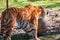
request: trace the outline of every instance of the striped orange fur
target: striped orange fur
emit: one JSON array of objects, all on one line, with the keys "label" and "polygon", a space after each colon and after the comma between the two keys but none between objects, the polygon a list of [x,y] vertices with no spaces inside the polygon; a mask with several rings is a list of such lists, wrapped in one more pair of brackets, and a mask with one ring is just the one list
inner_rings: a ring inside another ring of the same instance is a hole
[{"label": "striped orange fur", "polygon": [[[2,18],[1,18],[1,32],[2,34],[5,33],[5,37],[4,37],[4,40],[9,40],[10,34],[11,34],[12,30],[13,27],[15,27],[16,23],[20,25],[19,27],[21,27],[24,31],[26,31],[26,33],[31,34],[33,38],[33,40],[39,40],[37,36],[37,29],[38,29],[38,19],[39,17],[44,17],[45,14],[44,9],[41,6],[32,6],[32,5],[27,5],[24,8],[15,8],[15,7],[9,8],[5,10],[2,12],[2,16],[1,16]],[[8,14],[7,11],[8,11]],[[22,26],[22,27],[21,26]]]}]

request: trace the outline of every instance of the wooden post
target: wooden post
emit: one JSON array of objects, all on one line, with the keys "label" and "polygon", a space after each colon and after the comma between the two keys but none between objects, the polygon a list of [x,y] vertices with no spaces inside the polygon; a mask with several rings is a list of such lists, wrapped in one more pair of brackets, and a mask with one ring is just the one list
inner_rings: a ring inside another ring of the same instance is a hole
[{"label": "wooden post", "polygon": [[8,0],[6,0],[6,7],[8,10]]},{"label": "wooden post", "polygon": [[[9,7],[9,5],[8,0],[6,0],[6,9],[10,8]],[[8,15],[8,11],[7,9],[7,13]]]}]

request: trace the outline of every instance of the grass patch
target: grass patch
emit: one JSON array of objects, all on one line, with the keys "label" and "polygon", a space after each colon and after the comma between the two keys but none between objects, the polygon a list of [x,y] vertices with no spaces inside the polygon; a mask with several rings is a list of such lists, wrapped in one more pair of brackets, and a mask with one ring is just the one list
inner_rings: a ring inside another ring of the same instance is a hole
[{"label": "grass patch", "polygon": [[[60,1],[35,1],[33,2],[25,0],[27,1],[24,0],[20,0],[22,1],[18,0],[18,1],[10,0],[9,3],[9,7],[16,7],[21,8],[28,4],[36,5],[43,6],[47,8],[56,8],[60,7]],[[0,1],[0,10],[2,10],[6,9],[6,1],[5,0],[3,1],[4,0]]]},{"label": "grass patch", "polygon": [[46,8],[55,8],[60,7],[60,3],[56,3],[51,5],[46,6]]},{"label": "grass patch", "polygon": [[[12,36],[12,40],[28,40],[33,38],[31,37],[27,34],[17,34],[19,35],[14,35]],[[40,39],[54,39],[58,34],[54,35],[49,35],[39,36]]]}]

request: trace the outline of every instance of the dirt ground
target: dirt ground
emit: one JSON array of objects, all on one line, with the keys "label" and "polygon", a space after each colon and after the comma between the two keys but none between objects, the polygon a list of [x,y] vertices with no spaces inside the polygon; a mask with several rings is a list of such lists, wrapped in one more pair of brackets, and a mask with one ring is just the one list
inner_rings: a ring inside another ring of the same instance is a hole
[{"label": "dirt ground", "polygon": [[[47,9],[49,11],[50,14],[49,15],[46,15],[46,18],[44,18],[45,21],[44,22],[45,22],[46,27],[49,31],[46,31],[46,33],[45,34],[42,34],[43,36],[39,36],[39,37],[41,40],[60,40],[60,33],[59,32],[60,32],[60,9]],[[12,31],[12,35],[15,35],[15,34],[26,33],[22,29],[13,29],[13,31]],[[16,39],[13,39],[14,37],[12,36],[12,40],[19,40],[19,38]],[[54,28],[59,28],[58,31],[56,31],[56,29],[54,29]],[[54,34],[50,34],[52,33],[55,32]],[[1,25],[1,21],[0,21],[0,25]],[[45,34],[48,34],[48,35],[45,35]],[[56,32],[58,32],[57,34]],[[24,40],[23,38],[22,40]],[[29,39],[32,40],[32,39]],[[28,40],[26,39],[26,40]],[[57,15],[57,16],[56,15]],[[53,29],[52,28],[53,28]],[[43,30],[44,31],[44,30]],[[54,30],[54,31],[53,31]],[[56,33],[56,34],[55,33]]]}]

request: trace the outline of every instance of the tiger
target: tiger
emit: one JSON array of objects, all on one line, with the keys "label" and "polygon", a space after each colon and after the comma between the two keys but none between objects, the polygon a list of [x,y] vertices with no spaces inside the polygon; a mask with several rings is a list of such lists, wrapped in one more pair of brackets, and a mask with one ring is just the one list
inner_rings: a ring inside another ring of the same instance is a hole
[{"label": "tiger", "polygon": [[19,8],[11,7],[7,9],[6,9],[2,12],[1,21],[1,35],[4,34],[4,40],[11,40],[11,33],[13,28],[16,27],[22,29],[28,34],[32,36],[33,40],[40,40],[37,36],[38,24],[38,20],[41,16],[43,18],[45,14],[44,8],[40,6],[37,6],[27,5],[23,8]]}]

